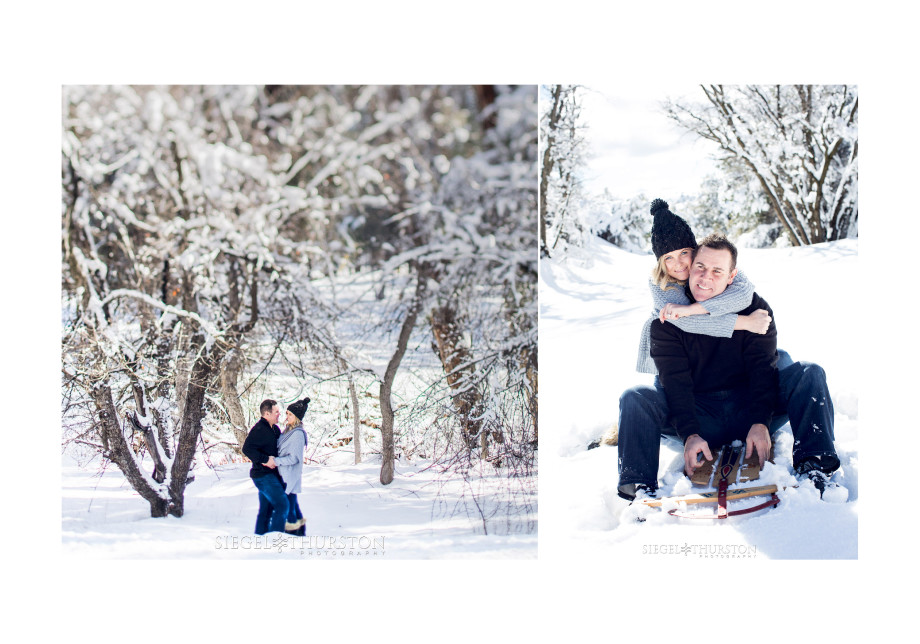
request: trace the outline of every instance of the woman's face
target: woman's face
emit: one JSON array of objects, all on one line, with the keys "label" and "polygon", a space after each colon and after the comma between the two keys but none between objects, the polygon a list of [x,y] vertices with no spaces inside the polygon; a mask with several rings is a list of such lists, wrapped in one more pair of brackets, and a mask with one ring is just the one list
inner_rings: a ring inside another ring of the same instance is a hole
[{"label": "woman's face", "polygon": [[663,259],[665,268],[669,277],[677,281],[686,281],[689,277],[689,269],[692,257],[693,249],[689,248],[682,248],[663,255]]},{"label": "woman's face", "polygon": [[286,411],[286,419],[285,421],[286,425],[290,427],[296,425],[298,421],[297,417],[290,411]]}]

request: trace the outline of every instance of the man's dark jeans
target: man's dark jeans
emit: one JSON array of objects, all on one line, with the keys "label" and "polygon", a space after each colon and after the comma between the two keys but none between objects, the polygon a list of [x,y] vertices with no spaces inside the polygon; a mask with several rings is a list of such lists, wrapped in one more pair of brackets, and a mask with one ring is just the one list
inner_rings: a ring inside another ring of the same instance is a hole
[{"label": "man's dark jeans", "polygon": [[[797,472],[803,465],[811,470],[807,460],[829,474],[840,466],[833,444],[833,407],[823,370],[818,364],[799,362],[779,370],[779,398],[770,429],[771,435],[788,421],[794,435],[793,466]],[[660,437],[665,434],[677,438],[677,431],[667,423],[668,409],[665,395],[656,378],[657,387],[639,386],[625,391],[620,399],[619,432],[618,440],[619,494],[625,498],[631,498],[636,485],[644,485],[651,489],[657,488]],[[714,450],[734,440],[745,441],[750,425],[743,419],[748,393],[745,387],[733,390],[695,394],[697,416],[700,426],[699,434]]]},{"label": "man's dark jeans", "polygon": [[270,532],[285,532],[285,522],[288,512],[288,499],[285,493],[284,486],[279,477],[274,474],[270,474],[252,479],[259,492],[259,507],[254,534],[261,535]]}]

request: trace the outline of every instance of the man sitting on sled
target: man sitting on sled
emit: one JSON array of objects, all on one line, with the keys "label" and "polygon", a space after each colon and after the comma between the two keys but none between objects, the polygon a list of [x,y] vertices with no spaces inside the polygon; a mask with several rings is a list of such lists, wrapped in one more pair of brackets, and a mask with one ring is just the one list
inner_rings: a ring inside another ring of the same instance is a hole
[{"label": "man sitting on sled", "polygon": [[[736,331],[729,337],[716,337],[684,332],[675,325],[655,319],[651,326],[650,349],[663,389],[643,385],[628,390],[620,397],[619,434],[619,496],[632,501],[638,495],[656,494],[660,435],[665,434],[680,438],[684,444],[684,468],[690,476],[703,460],[711,460],[719,448],[736,440],[744,441],[746,458],[756,454],[762,464],[769,457],[773,434],[788,420],[794,436],[793,465],[795,472],[812,480],[820,493],[840,464],[833,445],[833,408],[823,369],[814,363],[798,362],[779,371],[775,323],[772,319],[766,334]],[[737,248],[722,235],[709,235],[695,250],[686,289],[693,302],[701,302],[721,294],[737,275]],[[750,307],[738,313],[745,316],[760,308],[774,316],[766,301],[754,292]]]}]

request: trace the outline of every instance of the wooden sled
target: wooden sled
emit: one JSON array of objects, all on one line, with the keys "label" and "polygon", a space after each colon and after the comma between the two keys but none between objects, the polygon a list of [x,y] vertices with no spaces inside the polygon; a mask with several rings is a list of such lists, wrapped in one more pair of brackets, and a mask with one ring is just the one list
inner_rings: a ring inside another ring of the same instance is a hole
[{"label": "wooden sled", "polygon": [[[725,479],[729,485],[739,482],[746,482],[758,479],[762,470],[756,451],[750,458],[744,459],[743,455],[745,450],[744,444],[739,447],[726,444],[715,456],[713,460],[703,462],[694,472],[690,479],[693,485],[699,487],[708,487],[712,481],[712,486],[717,488],[720,480]],[[773,462],[773,447],[771,446],[770,454],[767,460]],[[716,461],[720,463],[716,469]]]},{"label": "wooden sled", "polygon": [[[683,518],[704,519],[721,519],[751,513],[769,507],[775,507],[780,502],[775,485],[741,488],[731,490],[727,487],[737,482],[747,482],[759,479],[761,468],[756,452],[748,459],[744,458],[745,446],[741,444],[725,445],[712,461],[704,461],[694,472],[690,479],[694,486],[703,487],[712,486],[715,491],[661,499],[647,499],[642,502],[651,507],[660,507],[666,500],[684,504],[717,503],[717,509],[715,514],[705,514],[687,513],[681,510],[673,509],[669,511],[670,515]],[[736,499],[746,498],[768,494],[770,498],[765,502],[752,507],[732,511],[728,511],[728,501]],[[769,460],[773,461],[772,445]]]}]

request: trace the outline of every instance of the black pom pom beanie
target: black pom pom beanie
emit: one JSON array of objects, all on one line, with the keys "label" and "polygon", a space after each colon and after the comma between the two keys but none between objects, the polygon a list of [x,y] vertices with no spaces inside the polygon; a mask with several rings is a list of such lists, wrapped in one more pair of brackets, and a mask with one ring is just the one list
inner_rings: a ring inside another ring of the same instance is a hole
[{"label": "black pom pom beanie", "polygon": [[697,244],[693,232],[685,220],[670,211],[668,203],[661,199],[655,199],[651,205],[650,212],[653,217],[653,222],[651,239],[653,251],[657,259],[663,255],[682,248],[696,248]]},{"label": "black pom pom beanie", "polygon": [[287,410],[292,412],[299,420],[302,420],[307,410],[310,400],[309,396],[305,398],[288,405]]}]

